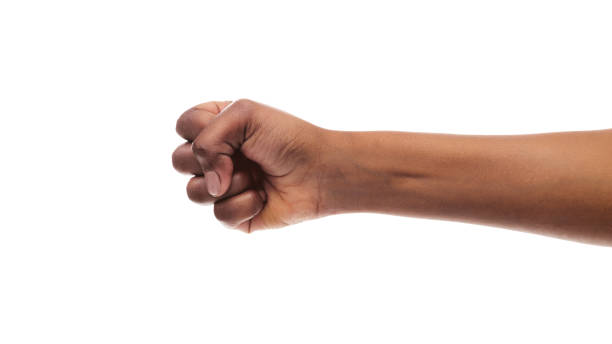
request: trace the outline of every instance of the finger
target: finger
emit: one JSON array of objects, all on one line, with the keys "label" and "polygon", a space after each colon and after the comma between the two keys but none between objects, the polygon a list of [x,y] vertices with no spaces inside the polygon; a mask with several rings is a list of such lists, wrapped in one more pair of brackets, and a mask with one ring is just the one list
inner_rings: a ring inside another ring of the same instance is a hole
[{"label": "finger", "polygon": [[191,174],[196,175],[203,175],[203,173],[200,165],[196,159],[193,153],[192,148],[190,143],[186,143],[177,147],[177,149],[173,152],[172,156],[172,160],[174,168],[179,172]]},{"label": "finger", "polygon": [[177,121],[176,126],[176,130],[179,135],[189,141],[193,141],[210,120],[211,120],[228,105],[232,102],[229,101],[214,101],[197,105],[189,109],[182,114]]},{"label": "finger", "polygon": [[238,228],[247,232],[250,232],[250,227],[247,223],[263,209],[264,203],[257,191],[250,189],[235,196],[216,202],[214,206],[214,213],[217,219],[227,226],[234,228]]},{"label": "finger", "polygon": [[[185,143],[176,148],[172,155],[172,160],[174,168],[178,171],[184,173],[196,175],[203,175],[202,169],[193,152],[191,143]],[[255,181],[257,182],[260,176],[257,165],[250,161],[239,152],[232,157],[234,165],[236,169],[251,170]]]},{"label": "finger", "polygon": [[238,100],[225,107],[223,111],[206,125],[194,141],[192,147],[194,153],[204,172],[206,179],[208,192],[213,196],[219,196],[226,192],[229,187],[234,166],[231,158],[250,134],[253,127],[249,125],[253,116],[256,103],[248,100]]},{"label": "finger", "polygon": [[[205,177],[199,176],[191,178],[187,185],[187,193],[190,200],[194,202],[204,204],[219,200],[220,198],[212,197],[207,191]],[[239,171],[233,174],[230,187],[227,193],[223,195],[223,198],[234,196],[250,188],[254,187],[250,174],[246,171]]]}]

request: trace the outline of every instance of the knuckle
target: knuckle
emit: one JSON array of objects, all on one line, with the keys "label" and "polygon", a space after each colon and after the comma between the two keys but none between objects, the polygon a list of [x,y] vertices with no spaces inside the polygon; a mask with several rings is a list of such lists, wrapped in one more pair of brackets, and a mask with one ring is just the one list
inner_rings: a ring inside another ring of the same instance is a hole
[{"label": "knuckle", "polygon": [[180,136],[184,131],[185,125],[183,117],[183,115],[182,115],[177,119],[175,129],[176,127],[176,131]]},{"label": "knuckle", "polygon": [[194,141],[192,145],[193,149],[200,151],[206,151],[212,149],[215,143],[213,137],[210,130],[204,129],[198,136]]},{"label": "knuckle", "polygon": [[216,203],[213,210],[215,218],[219,221],[226,223],[228,222],[229,218],[229,212],[227,209],[226,205],[223,203]]},{"label": "knuckle", "polygon": [[183,135],[189,131],[190,121],[189,117],[193,111],[193,108],[186,111],[177,119],[176,126],[176,131],[179,135]]},{"label": "knuckle", "polygon": [[251,100],[246,98],[240,98],[234,102],[235,104],[235,105],[244,107],[253,105],[254,103],[255,102]]},{"label": "knuckle", "polygon": [[190,200],[196,203],[203,203],[208,201],[207,193],[205,188],[206,188],[204,181],[198,177],[194,177],[188,182],[186,190],[187,190],[187,195]]},{"label": "knuckle", "polygon": [[255,102],[249,99],[243,98],[236,100],[232,106],[239,110],[239,112],[245,114],[251,114],[256,104]]},{"label": "knuckle", "polygon": [[263,203],[259,196],[255,190],[250,190],[246,192],[245,193],[246,201],[245,201],[248,207],[248,214],[255,214],[261,210]]},{"label": "knuckle", "polygon": [[173,153],[172,154],[172,164],[174,169],[178,171],[180,171],[180,150],[179,152],[180,147],[179,145],[179,148],[175,149]]},{"label": "knuckle", "polygon": [[237,171],[233,173],[233,174],[231,182],[230,189],[237,193],[243,190],[247,187],[248,187],[251,181],[250,174],[245,171]]},{"label": "knuckle", "polygon": [[202,138],[199,137],[193,142],[192,147],[192,152],[197,155],[203,156],[205,154],[207,145]]},{"label": "knuckle", "polygon": [[209,139],[205,136],[201,136],[193,142],[192,147],[192,151],[195,156],[198,157],[202,158],[204,160],[208,160],[211,154],[211,150],[212,144]]},{"label": "knuckle", "polygon": [[190,164],[189,162],[191,158],[190,156],[191,152],[191,148],[189,143],[185,143],[185,144],[178,146],[172,154],[172,162],[174,169],[179,172],[186,173],[191,171]]}]

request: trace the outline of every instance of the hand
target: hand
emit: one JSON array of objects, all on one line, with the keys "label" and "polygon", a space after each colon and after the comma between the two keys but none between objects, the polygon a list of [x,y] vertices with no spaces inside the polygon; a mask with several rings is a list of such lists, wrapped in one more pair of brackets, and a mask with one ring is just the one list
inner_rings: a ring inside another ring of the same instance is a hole
[{"label": "hand", "polygon": [[198,105],[185,112],[177,121],[177,133],[189,142],[178,147],[173,154],[173,165],[178,171],[195,175],[188,183],[187,192],[190,199],[198,203],[214,203],[214,215],[226,225],[249,233],[259,229],[280,227],[320,216],[322,163],[321,156],[325,139],[325,130],[276,109],[245,99],[232,102],[210,102]]}]

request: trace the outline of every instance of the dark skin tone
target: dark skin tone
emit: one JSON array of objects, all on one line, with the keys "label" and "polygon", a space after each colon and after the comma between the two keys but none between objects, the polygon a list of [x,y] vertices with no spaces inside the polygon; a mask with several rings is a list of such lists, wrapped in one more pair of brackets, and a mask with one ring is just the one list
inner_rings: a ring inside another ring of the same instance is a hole
[{"label": "dark skin tone", "polygon": [[188,198],[198,203],[214,203],[214,215],[226,225],[249,233],[255,230],[281,227],[309,219],[340,213],[371,212],[476,223],[514,229],[594,244],[612,245],[612,130],[497,136],[453,135],[397,132],[348,132],[323,129],[274,108],[250,100],[243,99],[233,102],[210,102],[198,105],[185,112],[177,121],[177,133],[188,141],[177,148],[173,155],[173,164],[178,171],[194,175],[187,185]]}]

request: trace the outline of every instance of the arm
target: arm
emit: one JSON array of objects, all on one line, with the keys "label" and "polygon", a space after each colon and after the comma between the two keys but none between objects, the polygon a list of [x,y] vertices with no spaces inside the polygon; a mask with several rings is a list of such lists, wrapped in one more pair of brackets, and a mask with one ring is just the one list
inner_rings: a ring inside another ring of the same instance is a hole
[{"label": "arm", "polygon": [[516,229],[579,241],[612,245],[612,130],[507,136],[480,136],[379,132],[329,132],[330,138],[336,148],[325,165],[336,167],[326,177],[324,207],[330,214],[346,212],[364,211],[469,222]]},{"label": "arm", "polygon": [[226,225],[248,232],[259,229],[279,227],[317,217],[350,212],[373,212],[477,223],[516,229],[590,243],[612,245],[612,130],[505,136],[481,136],[386,132],[347,132],[322,129],[276,109],[248,100],[217,102],[201,104],[183,113],[177,124],[177,132],[188,141],[175,150],[173,160],[176,170],[194,175],[187,187],[189,198],[198,203],[214,203],[215,216]]}]

